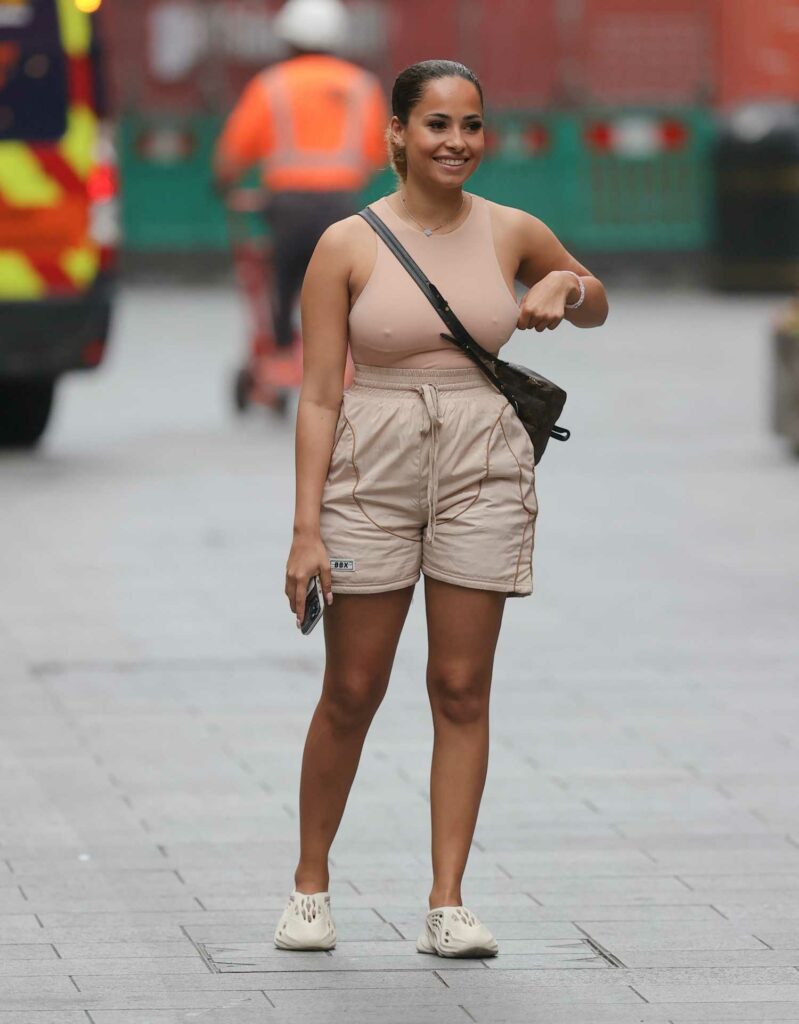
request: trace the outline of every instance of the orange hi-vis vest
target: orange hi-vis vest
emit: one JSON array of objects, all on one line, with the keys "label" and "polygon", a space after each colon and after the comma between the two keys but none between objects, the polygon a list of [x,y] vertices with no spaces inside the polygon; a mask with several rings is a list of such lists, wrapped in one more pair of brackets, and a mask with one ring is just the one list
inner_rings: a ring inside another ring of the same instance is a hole
[{"label": "orange hi-vis vest", "polygon": [[252,80],[230,117],[218,145],[222,159],[239,166],[261,165],[264,183],[270,191],[305,190],[311,191],[360,190],[373,172],[387,163],[384,135],[388,114],[384,95],[376,77],[353,64],[328,55],[304,55],[273,66]]}]

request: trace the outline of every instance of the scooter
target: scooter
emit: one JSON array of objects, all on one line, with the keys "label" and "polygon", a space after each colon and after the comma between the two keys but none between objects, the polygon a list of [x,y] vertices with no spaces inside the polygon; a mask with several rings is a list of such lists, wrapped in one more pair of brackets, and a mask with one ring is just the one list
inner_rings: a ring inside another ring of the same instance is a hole
[{"label": "scooter", "polygon": [[268,195],[263,189],[242,186],[229,191],[225,197],[228,231],[236,279],[248,313],[248,337],[245,361],[234,373],[232,385],[233,404],[238,413],[243,413],[253,404],[262,405],[284,415],[290,407],[292,394],[300,387],[302,379],[302,342],[298,336],[289,350],[277,348],[272,325],[273,249],[267,235],[265,217]]}]

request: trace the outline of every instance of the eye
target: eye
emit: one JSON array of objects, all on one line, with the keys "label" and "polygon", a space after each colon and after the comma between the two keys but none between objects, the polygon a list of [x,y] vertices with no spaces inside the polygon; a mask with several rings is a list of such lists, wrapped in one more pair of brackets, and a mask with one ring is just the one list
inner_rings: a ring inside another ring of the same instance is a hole
[{"label": "eye", "polygon": [[482,122],[469,122],[467,127],[472,131],[476,132],[482,130],[483,126]]},{"label": "eye", "polygon": [[429,123],[429,127],[435,129],[442,129],[446,127],[445,123],[440,120],[436,120]]}]

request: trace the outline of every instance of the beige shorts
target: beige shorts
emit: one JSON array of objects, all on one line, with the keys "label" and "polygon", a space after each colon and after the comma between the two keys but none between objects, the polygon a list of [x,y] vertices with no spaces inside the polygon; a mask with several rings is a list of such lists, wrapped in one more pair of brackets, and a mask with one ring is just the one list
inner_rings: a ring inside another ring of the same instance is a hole
[{"label": "beige shorts", "polygon": [[479,369],[413,370],[357,365],[354,385],[344,393],[321,509],[321,532],[331,563],[334,593],[376,593],[412,586],[421,574],[456,585],[522,596],[532,593],[532,555],[537,508],[532,442],[507,400],[489,383]]}]

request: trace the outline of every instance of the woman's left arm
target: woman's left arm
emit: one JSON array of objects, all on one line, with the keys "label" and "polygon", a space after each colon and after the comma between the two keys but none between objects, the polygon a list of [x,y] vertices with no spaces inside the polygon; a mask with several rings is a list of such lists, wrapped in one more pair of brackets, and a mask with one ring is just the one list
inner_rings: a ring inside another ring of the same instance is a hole
[{"label": "woman's left arm", "polygon": [[[540,332],[546,329],[555,329],[564,318],[577,327],[589,328],[602,325],[608,316],[608,303],[603,283],[570,254],[549,227],[537,218],[521,211],[514,211],[517,215],[514,232],[519,260],[516,278],[529,288],[520,305],[519,329],[533,328]],[[580,288],[574,274],[580,277],[585,288],[585,298],[579,309],[569,310],[564,307],[579,300]]]}]

